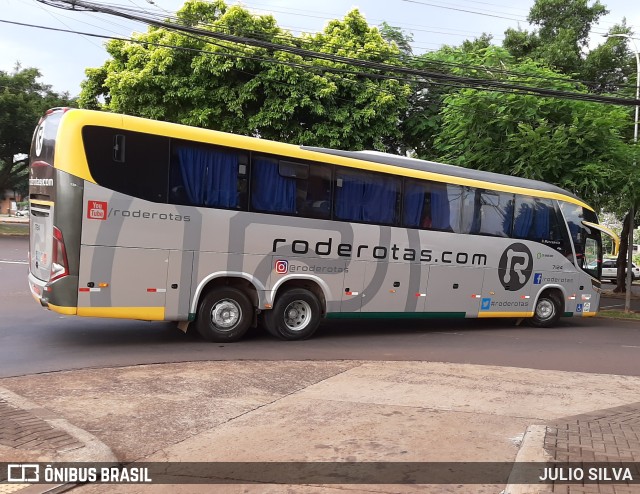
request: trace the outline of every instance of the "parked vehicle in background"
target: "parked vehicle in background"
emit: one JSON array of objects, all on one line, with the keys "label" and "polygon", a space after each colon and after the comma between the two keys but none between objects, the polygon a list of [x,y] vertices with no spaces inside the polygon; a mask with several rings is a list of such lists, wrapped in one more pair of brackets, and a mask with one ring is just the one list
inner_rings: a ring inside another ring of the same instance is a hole
[{"label": "parked vehicle in background", "polygon": [[[614,281],[617,279],[617,259],[603,259],[602,266],[602,272],[601,279]],[[634,281],[640,279],[640,268],[634,262],[632,265],[632,280]]]},{"label": "parked vehicle in background", "polygon": [[30,214],[28,209],[24,209],[26,210],[20,210],[16,211],[15,215],[17,216],[24,217],[29,216],[29,214]]}]

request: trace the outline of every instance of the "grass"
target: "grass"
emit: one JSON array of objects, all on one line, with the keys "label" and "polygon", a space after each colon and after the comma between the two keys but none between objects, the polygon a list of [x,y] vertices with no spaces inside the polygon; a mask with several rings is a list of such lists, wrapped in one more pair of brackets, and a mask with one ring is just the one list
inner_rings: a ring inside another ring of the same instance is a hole
[{"label": "grass", "polygon": [[25,235],[25,236],[29,234],[29,225],[22,223],[4,223],[0,222],[0,236],[14,236]]},{"label": "grass", "polygon": [[633,312],[626,312],[622,310],[610,310],[602,310],[598,312],[598,317],[610,318],[617,319],[621,319],[640,320],[640,313],[632,311]]}]

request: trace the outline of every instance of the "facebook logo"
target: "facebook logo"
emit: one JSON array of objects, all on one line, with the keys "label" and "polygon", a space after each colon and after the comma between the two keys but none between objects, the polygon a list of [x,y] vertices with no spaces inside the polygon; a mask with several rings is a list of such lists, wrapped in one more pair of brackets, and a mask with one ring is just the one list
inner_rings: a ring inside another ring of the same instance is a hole
[{"label": "facebook logo", "polygon": [[542,273],[535,273],[534,276],[534,284],[541,284],[542,280]]},{"label": "facebook logo", "polygon": [[489,310],[491,306],[491,298],[483,298],[481,304],[481,310]]}]

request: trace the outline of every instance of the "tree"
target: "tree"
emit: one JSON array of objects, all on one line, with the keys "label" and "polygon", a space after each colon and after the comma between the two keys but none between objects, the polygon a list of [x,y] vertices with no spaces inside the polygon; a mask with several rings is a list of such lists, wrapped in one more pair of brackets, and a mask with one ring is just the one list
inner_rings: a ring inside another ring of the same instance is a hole
[{"label": "tree", "polygon": [[[604,204],[621,191],[639,186],[636,174],[631,174],[632,150],[623,137],[630,124],[624,108],[594,103],[536,96],[513,92],[506,93],[461,89],[445,97],[441,114],[442,126],[434,144],[441,160],[462,166],[550,182],[572,191],[596,207]],[[530,61],[518,63],[503,49],[491,47],[483,51],[484,67],[495,67],[494,60],[500,60],[500,67],[508,69],[505,80],[516,80],[525,85],[540,85],[542,80],[547,88],[576,91],[575,83],[565,76]]]},{"label": "tree", "polygon": [[[587,81],[590,90],[596,92],[618,92],[629,97],[634,97],[631,82],[635,73],[635,60],[624,40],[612,36],[604,43],[591,50],[587,50],[591,28],[608,10],[597,0],[590,7],[586,0],[536,0],[529,14],[529,21],[539,27],[538,31],[530,33],[526,31],[509,29],[505,33],[504,47],[520,60],[529,57],[556,68],[566,74]],[[610,210],[619,211],[621,204],[620,197],[624,198],[623,202],[626,211],[630,211],[631,204],[638,210],[638,199],[636,195],[637,187],[627,187],[622,187],[610,202]],[[624,18],[621,24],[610,29],[608,34],[619,33],[630,34]],[[621,247],[618,259],[619,273],[625,271],[619,267],[626,266],[626,252]],[[632,129],[628,126],[622,133],[631,142]],[[625,291],[625,286],[620,277],[616,291]],[[632,110],[627,113],[626,121],[633,121]],[[625,221],[626,226],[632,221],[627,213]],[[623,239],[620,246],[626,248],[627,239]],[[635,178],[636,173],[630,173],[630,177]]]},{"label": "tree", "polygon": [[394,43],[398,48],[403,60],[406,60],[413,55],[411,44],[414,40],[413,35],[404,31],[398,27],[389,25],[386,21],[383,21],[379,28],[380,34],[384,40],[390,43]]},{"label": "tree", "polygon": [[534,60],[542,60],[550,66],[566,74],[581,74],[584,56],[588,45],[591,28],[600,18],[608,13],[605,7],[597,0],[590,7],[587,0],[536,0],[528,15],[528,21],[539,29],[531,32],[520,29],[516,30],[511,28],[506,30],[503,45],[508,51],[519,59],[530,58]]},{"label": "tree", "polygon": [[[437,159],[438,155],[434,147],[434,141],[437,137],[441,129],[442,110],[444,99],[457,91],[456,85],[422,79],[413,84],[413,91],[409,98],[409,104],[406,114],[401,121],[404,149],[410,150],[416,156],[423,159]],[[457,48],[446,45],[437,51],[424,54],[411,60],[410,64],[414,68],[437,73],[477,77],[477,67],[468,66],[475,63],[481,64],[485,62],[477,55],[485,50],[490,46],[491,36],[484,33],[479,37],[473,40],[465,40],[461,46]]]},{"label": "tree", "polygon": [[19,159],[23,155],[28,154],[33,133],[39,119],[48,108],[71,105],[72,101],[67,93],[59,94],[52,91],[50,86],[36,81],[42,76],[37,68],[30,68],[22,69],[18,63],[11,73],[0,71],[0,190],[13,189],[26,192],[28,164],[26,158]]},{"label": "tree", "polygon": [[[146,34],[136,35],[136,43],[113,41],[106,46],[111,58],[100,68],[87,70],[87,80],[83,83],[80,106],[103,109],[219,130],[280,140],[291,143],[352,149],[376,148],[383,151],[400,136],[398,121],[406,105],[409,86],[395,80],[364,77],[361,73],[368,70],[325,59],[304,58],[298,54],[183,34],[178,31],[151,27]],[[178,13],[179,23],[258,39],[333,55],[338,55],[373,61],[399,64],[397,44],[385,41],[378,30],[369,26],[357,10],[350,11],[344,19],[331,21],[321,33],[296,37],[278,27],[273,16],[256,16],[239,6],[228,6],[221,0],[210,2],[189,0]]]}]

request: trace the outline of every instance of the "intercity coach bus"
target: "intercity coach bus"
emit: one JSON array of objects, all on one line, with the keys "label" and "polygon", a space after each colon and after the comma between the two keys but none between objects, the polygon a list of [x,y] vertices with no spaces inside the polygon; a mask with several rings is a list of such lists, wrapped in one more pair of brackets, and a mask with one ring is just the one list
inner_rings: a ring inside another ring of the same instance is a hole
[{"label": "intercity coach bus", "polygon": [[293,340],[311,337],[323,317],[453,318],[502,317],[526,319],[538,327],[552,326],[562,316],[595,316],[600,298],[601,232],[612,233],[598,224],[594,210],[569,191],[541,182],[371,151],[355,152],[293,145],[111,113],[62,108],[49,110],[37,125],[30,153],[30,290],[43,307],[68,315],[176,321],[184,331],[191,323],[207,341],[236,341],[252,326],[261,325],[280,339]]}]

